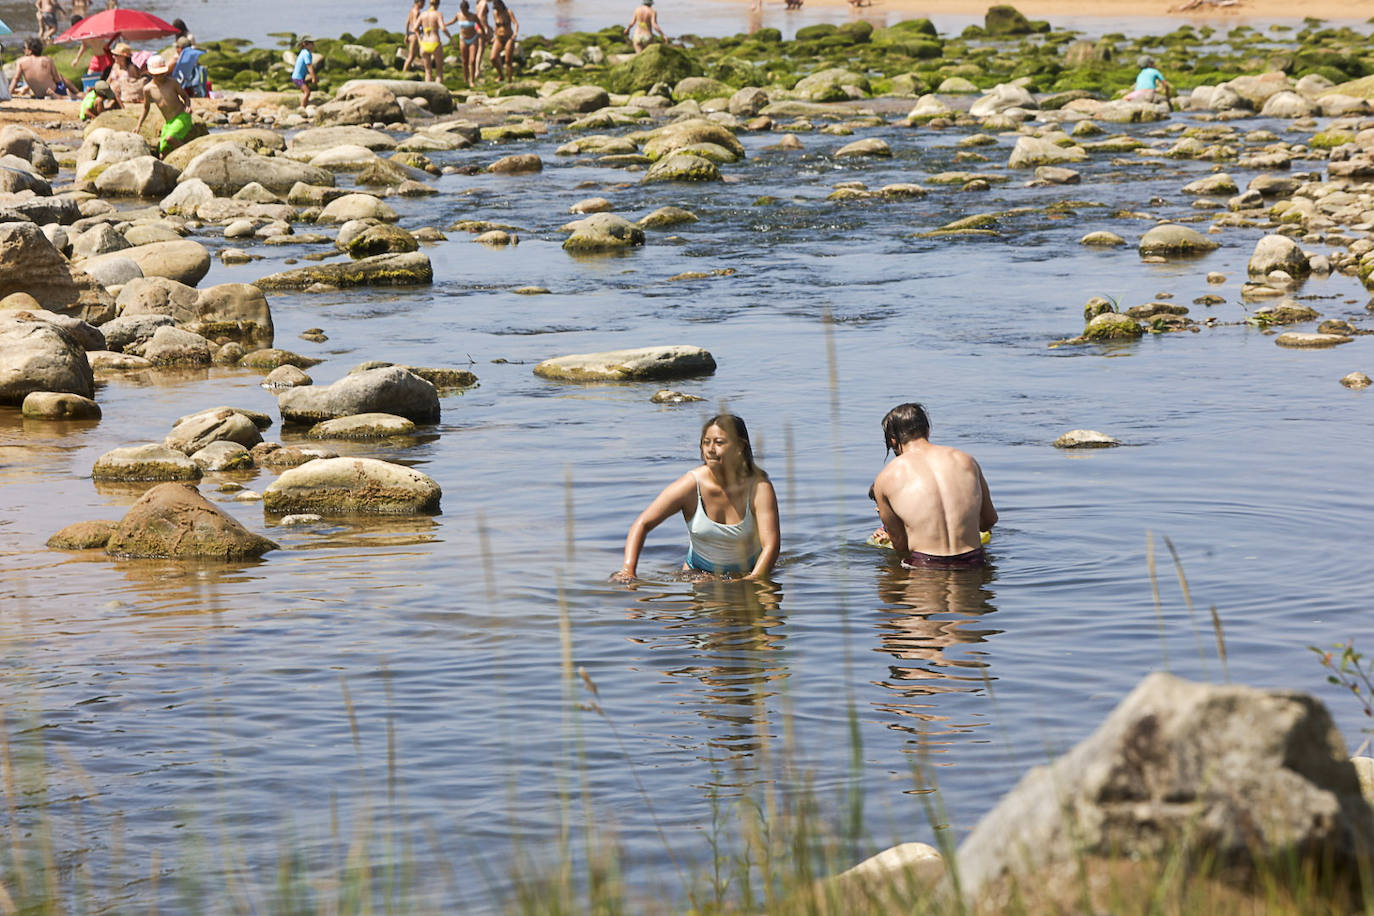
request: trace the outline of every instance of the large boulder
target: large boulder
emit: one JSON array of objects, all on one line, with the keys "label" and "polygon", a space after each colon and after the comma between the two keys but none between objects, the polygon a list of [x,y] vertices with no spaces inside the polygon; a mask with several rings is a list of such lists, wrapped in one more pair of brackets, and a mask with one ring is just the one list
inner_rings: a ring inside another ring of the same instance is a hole
[{"label": "large boulder", "polygon": [[347,263],[322,264],[292,269],[269,275],[256,281],[254,285],[264,290],[303,289],[320,284],[326,287],[342,288],[361,286],[400,286],[429,284],[433,282],[433,270],[429,257],[421,251],[407,253],[375,255]]},{"label": "large boulder", "polygon": [[232,141],[212,146],[192,159],[181,173],[180,182],[199,178],[219,196],[230,196],[254,181],[272,191],[285,194],[297,182],[328,186],[335,184],[332,172],[278,156],[262,156]]},{"label": "large boulder", "polygon": [[994,88],[973,103],[970,108],[969,113],[972,117],[983,118],[1015,108],[1026,109],[1037,109],[1038,105],[1033,95],[1022,86],[1011,84],[997,84]]},{"label": "large boulder", "polygon": [[234,130],[217,132],[193,139],[167,154],[164,161],[175,168],[182,170],[197,156],[216,145],[227,142],[234,143],[251,152],[265,154],[282,151],[286,148],[286,143],[280,133],[264,128],[242,128]]},{"label": "large boulder", "polygon": [[350,235],[345,242],[341,230],[339,242],[335,243],[355,259],[389,253],[401,253],[418,251],[419,243],[413,235],[400,227],[389,224],[368,225],[359,232]]},{"label": "large boulder", "polygon": [[198,207],[211,201],[215,196],[214,192],[202,179],[190,179],[179,184],[159,202],[159,208],[165,214],[191,216],[195,214]]},{"label": "large boulder", "polygon": [[867,93],[871,87],[867,77],[859,73],[841,68],[828,68],[809,75],[798,82],[791,91],[799,98],[813,102],[831,102],[848,100],[850,96],[849,86]]},{"label": "large boulder", "polygon": [[1050,141],[1044,139],[1026,136],[1020,136],[1011,153],[1007,164],[1009,168],[1029,168],[1045,165],[1053,165],[1066,162],[1079,162],[1088,159],[1087,151],[1077,146],[1061,147]]},{"label": "large boulder", "polygon": [[375,459],[341,457],[315,460],[286,471],[263,492],[265,510],[273,514],[312,513],[324,516],[432,514],[438,512],[442,490],[432,478],[411,468]]},{"label": "large boulder", "polygon": [[715,360],[709,352],[697,347],[679,345],[640,348],[564,356],[546,360],[535,366],[534,373],[540,377],[563,381],[630,381],[676,379],[714,373],[716,366]]},{"label": "large boulder", "polygon": [[97,190],[104,196],[121,196],[145,198],[162,198],[175,187],[179,173],[175,168],[150,155],[112,164],[102,170],[95,181]]},{"label": "large boulder", "polygon": [[76,316],[93,323],[98,323],[114,316],[114,300],[84,269],[73,268],[36,224],[29,222],[2,222],[0,226],[0,299],[16,292],[27,293],[46,309]]},{"label": "large boulder", "polygon": [[57,420],[61,421],[101,419],[101,409],[94,400],[76,394],[35,391],[27,395],[22,402],[21,411],[22,416],[27,419]]},{"label": "large boulder", "polygon": [[610,106],[610,98],[605,90],[597,86],[584,85],[565,88],[543,100],[544,111],[552,112],[589,113]]},{"label": "large boulder", "polygon": [[358,147],[373,151],[395,149],[398,143],[392,136],[384,132],[361,126],[331,126],[310,128],[301,131],[291,138],[287,147],[292,154],[317,153],[343,146]]},{"label": "large boulder", "polygon": [[238,560],[253,559],[280,546],[270,540],[252,532],[204,498],[193,487],[179,483],[164,483],[148,489],[130,508],[106,544],[106,551],[113,556],[187,559]]},{"label": "large boulder", "polygon": [[1317,105],[1293,91],[1283,90],[1269,97],[1264,103],[1260,111],[1261,117],[1269,117],[1293,119],[1310,117],[1318,113]]},{"label": "large boulder", "polygon": [[702,144],[713,144],[728,151],[737,159],[745,157],[744,146],[730,129],[719,123],[703,118],[693,118],[660,127],[650,132],[644,146],[644,155],[654,160],[667,156],[678,150]]},{"label": "large boulder", "polygon": [[287,390],[278,395],[278,404],[284,423],[314,424],[326,420],[362,413],[386,413],[404,417],[416,423],[436,423],[441,415],[437,389],[429,382],[401,367],[387,366],[354,372],[327,386],[305,386]]},{"label": "large boulder", "polygon": [[1275,270],[1281,270],[1293,277],[1307,276],[1310,272],[1309,260],[1295,240],[1283,235],[1271,234],[1263,237],[1258,241],[1248,264],[1248,273],[1253,276],[1263,277]]},{"label": "large boulder", "polygon": [[37,172],[29,162],[12,155],[0,155],[0,194],[18,194],[29,191],[38,196],[50,196],[52,192],[51,184]]},{"label": "large boulder", "polygon": [[160,444],[149,443],[144,445],[116,448],[99,457],[92,468],[92,476],[94,480],[125,482],[198,480],[201,476],[201,470],[183,453]]},{"label": "large boulder", "polygon": [[183,322],[186,329],[217,342],[226,338],[254,348],[270,347],[274,337],[274,327],[268,300],[260,288],[254,285],[239,283],[226,283],[208,287],[199,291],[194,304],[194,316]]},{"label": "large boulder", "polygon": [[1034,28],[1028,19],[1013,6],[1002,4],[988,7],[985,13],[984,31],[990,36],[1011,35],[1021,35],[1033,33]]},{"label": "large boulder", "polygon": [[366,79],[355,79],[344,82],[336,92],[336,99],[347,99],[376,88],[390,93],[397,98],[424,99],[429,112],[436,115],[448,114],[454,110],[452,93],[443,83],[412,80]]},{"label": "large boulder", "polygon": [[405,123],[405,116],[395,94],[380,85],[355,86],[348,96],[334,99],[318,107],[317,118],[321,125],[369,125],[375,123]]},{"label": "large boulder", "polygon": [[0,405],[20,406],[28,394],[35,391],[62,392],[91,397],[94,392],[92,372],[84,350],[66,331],[27,312],[0,312]]},{"label": "large boulder", "polygon": [[1219,243],[1189,227],[1171,223],[1164,223],[1151,228],[1143,235],[1138,245],[1138,250],[1142,256],[1194,256],[1204,254],[1219,247]]},{"label": "large boulder", "polygon": [[1040,884],[1066,876],[1075,881],[1085,858],[1146,859],[1169,863],[1185,872],[1204,867],[1242,876],[1275,867],[1307,875],[1317,888],[1355,877],[1374,842],[1374,819],[1338,730],[1320,701],[1302,693],[1192,683],[1158,672],[1144,679],[1095,732],[1049,766],[1034,767],[979,823],[958,849],[958,874],[962,893],[994,911],[1012,901],[988,893],[1015,894],[1018,882]]},{"label": "large boulder", "polygon": [[234,442],[249,449],[263,440],[256,424],[246,415],[231,408],[221,408],[216,410],[206,411],[184,418],[175,425],[164,441],[165,446],[191,456],[211,443],[219,441]]},{"label": "large boulder", "polygon": [[116,253],[116,256],[130,258],[137,264],[144,277],[165,277],[194,287],[208,273],[210,266],[210,254],[203,244],[190,239],[180,239],[175,241],[167,241],[135,246]]},{"label": "large boulder", "polygon": [[9,124],[0,128],[0,156],[13,155],[28,162],[38,174],[51,178],[58,174],[59,166],[48,145],[31,129],[21,124]]},{"label": "large boulder", "polygon": [[630,59],[612,67],[607,77],[607,86],[612,92],[627,93],[646,90],[658,83],[675,85],[684,78],[701,75],[701,68],[694,57],[687,51],[664,43],[653,43]]},{"label": "large boulder", "polygon": [[107,348],[112,351],[119,352],[131,351],[151,338],[158,328],[166,326],[173,326],[175,322],[171,316],[158,313],[148,313],[136,315],[121,315],[101,326],[101,330],[107,342]]},{"label": "large boulder", "polygon": [[717,164],[707,158],[684,151],[678,151],[664,157],[655,162],[641,179],[642,183],[650,183],[668,181],[698,182],[723,180]]},{"label": "large boulder", "polygon": [[609,213],[595,213],[582,219],[571,222],[562,227],[572,233],[563,243],[563,248],[572,253],[605,252],[623,250],[643,245],[645,240],[644,230],[615,214]]}]

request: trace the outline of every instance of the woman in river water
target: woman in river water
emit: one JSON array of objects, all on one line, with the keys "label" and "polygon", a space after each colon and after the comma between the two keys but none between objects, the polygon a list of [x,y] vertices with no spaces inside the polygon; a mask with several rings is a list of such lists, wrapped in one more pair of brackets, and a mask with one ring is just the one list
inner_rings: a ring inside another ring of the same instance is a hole
[{"label": "woman in river water", "polygon": [[755,464],[745,422],[734,414],[721,414],[707,420],[701,431],[700,452],[703,464],[689,471],[665,488],[635,520],[626,538],[623,567],[612,576],[612,581],[629,582],[636,578],[637,563],[647,534],[677,511],[687,522],[690,546],[683,570],[754,580],[766,579],[779,557],[780,529],[776,495],[768,475]]}]

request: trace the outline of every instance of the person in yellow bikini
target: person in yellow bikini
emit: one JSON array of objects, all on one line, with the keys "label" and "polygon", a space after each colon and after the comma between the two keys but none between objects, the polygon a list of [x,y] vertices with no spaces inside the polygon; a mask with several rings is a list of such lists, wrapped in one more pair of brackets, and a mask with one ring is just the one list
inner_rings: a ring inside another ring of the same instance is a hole
[{"label": "person in yellow bikini", "polygon": [[430,0],[428,9],[418,18],[420,56],[425,72],[425,80],[443,82],[443,41],[440,35],[452,38],[439,11],[440,0]]}]

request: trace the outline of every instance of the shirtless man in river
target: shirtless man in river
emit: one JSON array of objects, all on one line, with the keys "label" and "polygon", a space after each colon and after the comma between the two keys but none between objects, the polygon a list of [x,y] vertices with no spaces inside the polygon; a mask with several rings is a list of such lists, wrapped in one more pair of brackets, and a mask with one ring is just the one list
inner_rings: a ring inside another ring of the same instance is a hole
[{"label": "shirtless man in river", "polygon": [[929,442],[929,419],[921,404],[907,402],[892,409],[882,420],[885,442],[895,456],[876,477],[871,492],[893,546],[904,565],[912,567],[962,568],[980,566],[986,561],[979,531],[989,531],[999,519],[979,464],[963,451]]}]

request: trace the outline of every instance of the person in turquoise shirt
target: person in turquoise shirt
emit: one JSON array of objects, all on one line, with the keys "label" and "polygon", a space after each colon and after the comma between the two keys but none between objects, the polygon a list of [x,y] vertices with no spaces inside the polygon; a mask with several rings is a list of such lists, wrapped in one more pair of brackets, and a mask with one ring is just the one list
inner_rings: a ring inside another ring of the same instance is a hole
[{"label": "person in turquoise shirt", "polygon": [[1173,97],[1173,88],[1157,67],[1154,59],[1148,57],[1142,60],[1142,68],[1137,76],[1134,88],[1124,98],[1129,101],[1158,102],[1162,97],[1165,101]]},{"label": "person in turquoise shirt", "polygon": [[314,40],[308,36],[303,36],[300,40],[300,50],[296,58],[292,74],[292,83],[303,92],[300,105],[303,110],[309,103],[312,88],[316,82],[314,48]]}]

